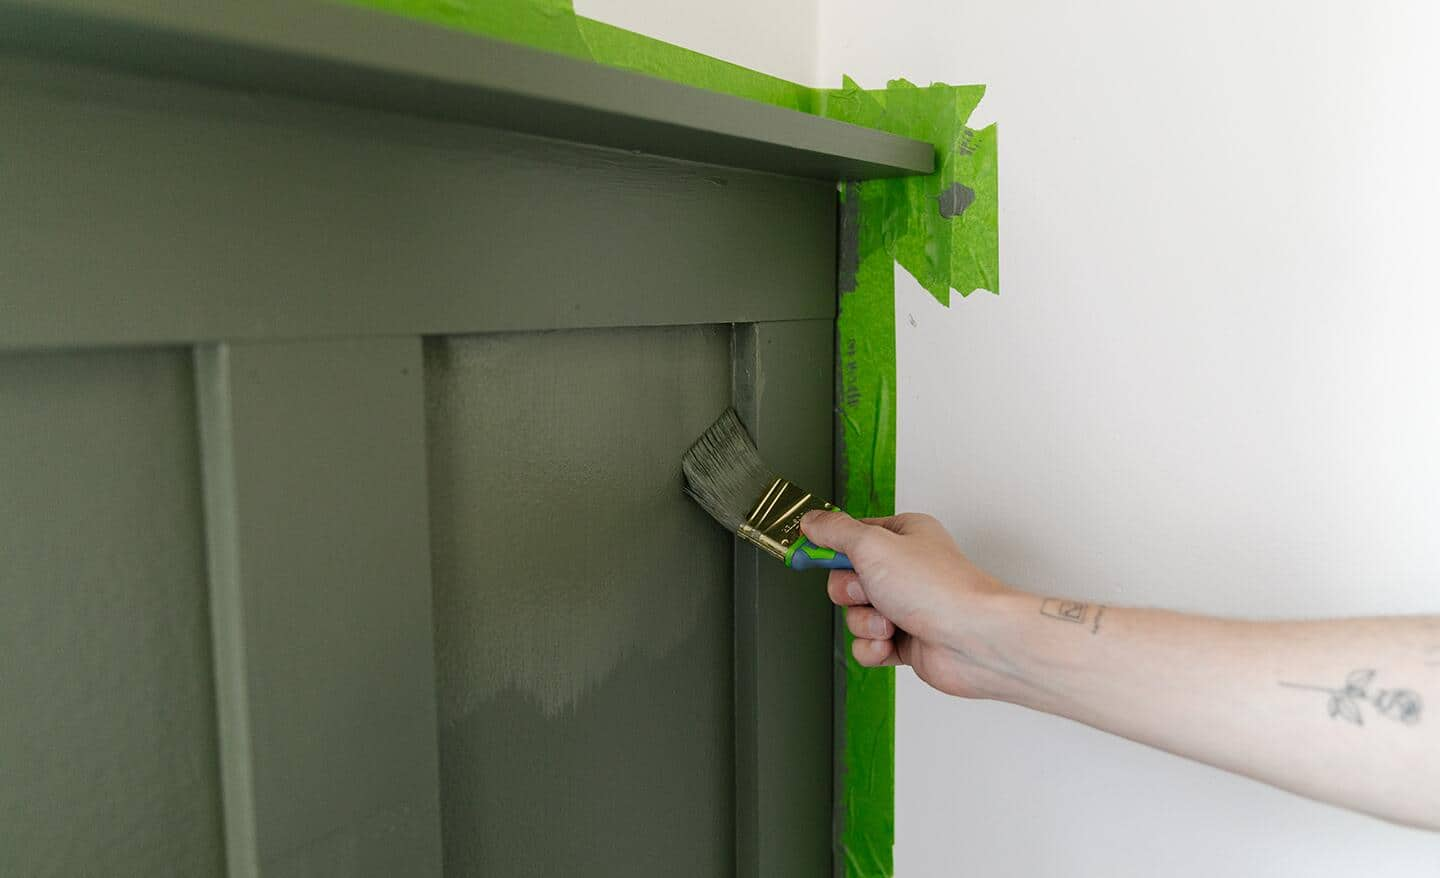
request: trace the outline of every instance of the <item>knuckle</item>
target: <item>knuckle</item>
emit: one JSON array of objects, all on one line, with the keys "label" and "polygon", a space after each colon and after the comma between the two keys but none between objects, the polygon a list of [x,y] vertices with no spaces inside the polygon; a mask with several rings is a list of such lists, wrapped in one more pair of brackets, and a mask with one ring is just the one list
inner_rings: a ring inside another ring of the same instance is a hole
[{"label": "knuckle", "polygon": [[818,510],[813,510],[805,514],[801,521],[801,530],[806,536],[823,544],[838,537],[837,529],[840,513],[832,511]]},{"label": "knuckle", "polygon": [[938,525],[938,520],[931,515],[926,513],[905,513],[904,518],[906,524],[910,526],[930,528]]},{"label": "knuckle", "polygon": [[862,554],[872,554],[881,550],[882,543],[890,533],[882,528],[871,526],[860,531],[852,542],[854,552]]}]

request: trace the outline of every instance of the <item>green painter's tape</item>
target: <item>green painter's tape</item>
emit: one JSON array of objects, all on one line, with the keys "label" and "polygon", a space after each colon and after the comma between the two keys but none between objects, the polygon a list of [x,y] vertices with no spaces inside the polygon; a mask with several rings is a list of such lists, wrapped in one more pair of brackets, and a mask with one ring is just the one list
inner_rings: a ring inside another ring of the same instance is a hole
[{"label": "green painter's tape", "polygon": [[[996,131],[993,125],[979,131],[967,127],[968,118],[985,94],[984,86],[914,85],[904,80],[892,80],[884,91],[863,90],[846,77],[844,88],[822,92],[821,115],[933,143],[937,151],[937,170],[932,174],[862,183],[860,261],[881,249],[908,271],[943,304],[948,305],[952,288],[965,296],[977,289],[999,291],[998,265]],[[894,284],[882,282],[888,300]]]},{"label": "green painter's tape", "polygon": [[581,33],[591,49],[593,59],[604,64],[802,112],[814,113],[818,104],[818,90],[807,87],[590,19],[579,18]]},{"label": "green painter's tape", "polygon": [[[840,416],[840,505],[858,517],[890,515],[895,511],[896,363],[894,265],[901,265],[946,306],[953,288],[965,296],[977,288],[998,292],[996,128],[973,131],[965,123],[984,94],[984,87],[935,85],[921,88],[899,79],[883,91],[863,91],[847,78],[844,88],[823,94],[822,113],[827,116],[931,142],[937,148],[937,170],[933,175],[849,183],[842,189],[839,285],[837,402]],[[845,640],[838,801],[838,854],[849,878],[893,875],[895,673],[890,668],[861,668],[849,650],[854,638],[842,625]]]},{"label": "green painter's tape", "polygon": [[357,5],[367,6],[450,27],[482,34],[587,60],[594,60],[582,37],[570,0],[346,0]]},{"label": "green painter's tape", "polygon": [[[899,79],[882,90],[864,90],[847,78],[840,89],[816,89],[793,83],[575,14],[570,0],[347,0],[355,3],[691,85],[927,141],[937,148],[937,170],[928,176],[849,183],[842,190],[840,302],[837,324],[841,471],[839,499],[843,507],[857,516],[885,515],[894,512],[896,412],[894,266],[898,263],[943,304],[949,305],[951,289],[965,296],[977,289],[999,292],[995,126],[973,131],[966,122],[984,94],[984,86],[915,85]],[[848,631],[841,682],[843,697],[837,797],[837,862],[846,878],[878,878],[893,875],[895,678],[893,669],[863,669],[853,661]]]},{"label": "green painter's tape", "polygon": [[820,102],[820,91],[575,14],[570,0],[345,0],[358,5],[367,6],[458,29],[466,30],[672,81],[813,114]]}]

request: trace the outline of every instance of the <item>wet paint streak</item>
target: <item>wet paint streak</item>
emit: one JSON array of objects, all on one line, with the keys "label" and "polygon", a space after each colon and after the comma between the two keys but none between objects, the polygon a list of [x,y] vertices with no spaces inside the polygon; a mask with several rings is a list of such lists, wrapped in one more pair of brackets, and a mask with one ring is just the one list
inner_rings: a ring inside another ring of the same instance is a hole
[{"label": "wet paint streak", "polygon": [[[702,619],[702,609],[719,612],[728,593],[729,541],[693,508],[679,488],[679,455],[728,397],[728,332],[710,327],[448,337],[427,346],[427,417],[431,439],[431,492],[438,690],[442,725],[462,721],[504,692],[518,691],[547,717],[570,716],[627,658],[658,661],[686,642]],[[652,424],[655,408],[675,412],[678,425],[665,431],[619,427]],[[599,361],[608,365],[602,374],[590,367]]]}]

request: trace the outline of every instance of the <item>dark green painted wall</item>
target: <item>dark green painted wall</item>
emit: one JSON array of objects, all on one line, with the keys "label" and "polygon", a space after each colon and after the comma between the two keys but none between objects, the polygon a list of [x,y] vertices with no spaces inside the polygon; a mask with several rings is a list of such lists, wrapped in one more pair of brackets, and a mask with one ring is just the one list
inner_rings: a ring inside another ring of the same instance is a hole
[{"label": "dark green painted wall", "polygon": [[211,876],[223,873],[223,854],[195,410],[189,353],[179,349],[0,356],[0,876]]},{"label": "dark green painted wall", "polygon": [[679,494],[678,456],[726,404],[736,404],[773,462],[818,492],[830,489],[835,190],[829,183],[546,140],[459,124],[0,53],[0,423],[0,875],[366,876],[687,874],[798,878],[830,872],[830,612],[818,579],[761,564]]},{"label": "dark green painted wall", "polygon": [[730,401],[730,327],[688,327],[456,337],[429,342],[426,366],[446,876],[605,875],[734,875],[734,764],[730,538],[681,493],[679,455]]}]

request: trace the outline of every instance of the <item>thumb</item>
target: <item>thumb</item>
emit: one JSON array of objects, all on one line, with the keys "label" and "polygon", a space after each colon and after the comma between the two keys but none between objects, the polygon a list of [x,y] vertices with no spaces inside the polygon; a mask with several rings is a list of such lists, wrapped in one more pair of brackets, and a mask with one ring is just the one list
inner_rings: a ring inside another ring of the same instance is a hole
[{"label": "thumb", "polygon": [[812,510],[801,519],[801,529],[807,538],[819,545],[851,554],[860,540],[872,527],[853,518],[842,511]]}]

